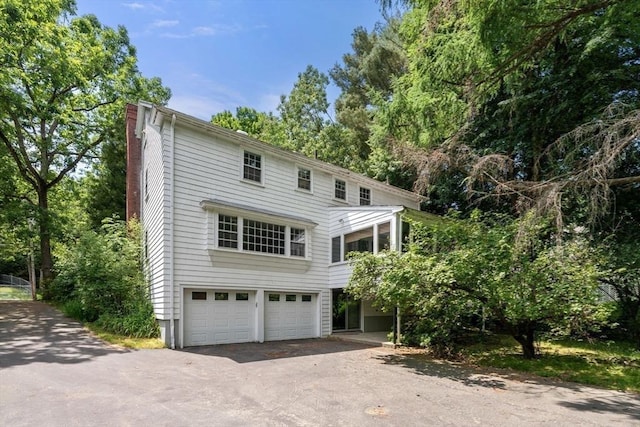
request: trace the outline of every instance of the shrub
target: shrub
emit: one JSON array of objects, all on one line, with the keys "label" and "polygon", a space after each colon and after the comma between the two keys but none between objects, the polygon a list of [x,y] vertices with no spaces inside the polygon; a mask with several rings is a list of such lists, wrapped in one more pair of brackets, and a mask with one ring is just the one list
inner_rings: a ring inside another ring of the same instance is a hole
[{"label": "shrub", "polygon": [[69,315],[83,321],[98,322],[106,331],[140,337],[152,337],[158,335],[158,328],[153,317],[153,310],[148,298],[147,291],[140,265],[140,231],[138,222],[126,223],[122,221],[106,220],[100,233],[90,230],[83,232],[77,240],[62,250],[57,264],[58,274],[50,289],[49,297],[54,300],[67,303],[62,307],[68,307]]}]

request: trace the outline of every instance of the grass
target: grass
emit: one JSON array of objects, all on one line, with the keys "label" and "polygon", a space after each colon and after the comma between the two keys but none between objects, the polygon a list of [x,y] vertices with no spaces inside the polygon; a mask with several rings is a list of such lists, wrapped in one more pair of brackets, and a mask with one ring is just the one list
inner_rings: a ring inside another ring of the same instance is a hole
[{"label": "grass", "polygon": [[0,286],[0,300],[31,300],[31,295],[21,290],[17,289],[13,287],[4,286]]},{"label": "grass", "polygon": [[86,323],[85,326],[98,337],[108,343],[131,349],[159,349],[165,347],[164,342],[158,338],[137,338],[120,335],[105,331],[94,324],[90,323]]},{"label": "grass", "polygon": [[640,393],[640,353],[631,343],[607,341],[603,342],[594,342],[563,340],[540,342],[540,357],[532,360],[523,359],[519,345],[513,338],[504,336],[491,336],[478,343],[465,347],[464,354],[467,361],[481,366],[494,367],[546,377],[624,391]]}]

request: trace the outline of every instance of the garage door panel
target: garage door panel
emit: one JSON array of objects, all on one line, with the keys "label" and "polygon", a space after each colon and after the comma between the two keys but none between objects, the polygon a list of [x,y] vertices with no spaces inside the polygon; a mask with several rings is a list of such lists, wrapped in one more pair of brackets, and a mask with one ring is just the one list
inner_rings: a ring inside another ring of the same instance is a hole
[{"label": "garage door panel", "polygon": [[316,304],[316,296],[308,294],[299,294],[275,292],[265,292],[265,340],[269,341],[276,340],[307,338],[317,337],[316,327],[317,323]]},{"label": "garage door panel", "polygon": [[[185,293],[185,346],[246,342],[255,340],[254,322],[255,318],[255,294],[247,291],[211,291],[193,290],[187,289]],[[241,298],[245,299],[236,300],[236,292],[242,293]],[[197,294],[198,300],[194,300],[192,293]]]}]

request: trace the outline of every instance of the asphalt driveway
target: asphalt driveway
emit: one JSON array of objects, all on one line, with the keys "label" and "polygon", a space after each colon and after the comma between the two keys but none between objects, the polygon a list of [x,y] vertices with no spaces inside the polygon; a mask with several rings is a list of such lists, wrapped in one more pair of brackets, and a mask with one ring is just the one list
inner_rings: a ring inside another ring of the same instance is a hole
[{"label": "asphalt driveway", "polygon": [[570,384],[530,381],[522,382],[499,376],[479,374],[461,367],[424,361],[386,349],[333,340],[308,340],[255,344],[197,347],[185,351],[157,350],[129,351],[107,345],[94,338],[79,325],[45,304],[30,302],[0,302],[0,426],[177,426],[218,425],[225,426],[320,425],[324,426],[417,425],[640,425],[640,396]]}]

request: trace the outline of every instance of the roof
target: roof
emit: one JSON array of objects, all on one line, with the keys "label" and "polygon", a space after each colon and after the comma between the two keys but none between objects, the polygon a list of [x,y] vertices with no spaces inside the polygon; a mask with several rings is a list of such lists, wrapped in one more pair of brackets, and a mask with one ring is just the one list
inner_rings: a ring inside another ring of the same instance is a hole
[{"label": "roof", "polygon": [[[374,188],[413,199],[418,203],[425,198],[414,192],[408,191],[349,170],[323,161],[310,158],[301,154],[280,148],[254,138],[243,133],[224,128],[211,123],[166,107],[155,105],[142,101],[138,104],[139,109],[149,109],[168,117],[175,116],[176,122],[224,139],[250,149],[260,150],[276,157],[287,159],[308,167],[324,171],[338,177],[356,179]],[[141,132],[141,119],[144,115],[139,111],[137,132]]]}]

